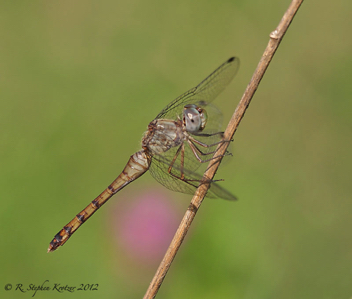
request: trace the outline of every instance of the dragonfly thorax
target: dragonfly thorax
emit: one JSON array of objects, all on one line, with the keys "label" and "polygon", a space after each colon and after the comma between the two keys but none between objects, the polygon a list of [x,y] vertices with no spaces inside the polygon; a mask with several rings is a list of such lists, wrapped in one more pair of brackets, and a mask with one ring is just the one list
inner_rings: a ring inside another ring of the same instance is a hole
[{"label": "dragonfly thorax", "polygon": [[204,129],[207,122],[207,115],[206,110],[194,104],[189,104],[184,106],[183,115],[183,123],[186,128],[187,131],[191,133],[196,133],[201,131]]},{"label": "dragonfly thorax", "polygon": [[148,131],[144,135],[142,139],[142,147],[147,149],[152,154],[160,154],[167,151],[171,148],[180,145],[184,141],[185,137],[181,120],[173,121],[175,120],[159,119],[154,119],[148,126]]}]

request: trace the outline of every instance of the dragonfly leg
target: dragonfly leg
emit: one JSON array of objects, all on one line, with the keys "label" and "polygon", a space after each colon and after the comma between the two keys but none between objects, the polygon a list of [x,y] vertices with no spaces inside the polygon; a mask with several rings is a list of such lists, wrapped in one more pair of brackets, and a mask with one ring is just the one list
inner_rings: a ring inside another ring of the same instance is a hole
[{"label": "dragonfly leg", "polygon": [[205,153],[200,150],[199,147],[198,148],[193,140],[188,140],[188,142],[190,145],[190,147],[194,146],[195,150],[196,149],[198,153],[204,156],[207,155],[214,154],[218,151],[215,150],[210,152]]},{"label": "dragonfly leg", "polygon": [[192,132],[193,135],[204,137],[208,137],[217,135],[221,135],[222,138],[224,133],[225,132],[217,132],[209,134],[210,133],[202,133]]},{"label": "dragonfly leg", "polygon": [[181,150],[181,166],[180,164],[181,179],[184,180],[184,158],[185,148],[184,143],[182,143]]},{"label": "dragonfly leg", "polygon": [[[184,180],[184,152],[185,148],[184,147],[184,143],[182,143],[182,144],[178,149],[168,169],[168,173],[179,179]],[[172,169],[176,160],[180,153],[181,153],[180,164],[180,176],[178,176],[172,173]]]},{"label": "dragonfly leg", "polygon": [[[210,183],[218,181],[222,181],[220,180],[208,180],[200,179],[202,180],[191,179],[187,179],[185,178],[184,169],[184,159],[185,147],[183,142],[182,144],[178,149],[174,157],[171,162],[169,167],[167,171],[169,174],[175,178],[180,180],[196,188],[197,188],[197,185],[192,184],[192,182],[203,183]],[[180,161],[180,175],[178,175],[172,172],[172,170],[174,167],[175,161],[180,154],[181,152]],[[199,157],[196,153],[196,157]],[[213,159],[210,159],[206,161],[209,161]],[[200,158],[200,161],[202,161]],[[219,157],[214,157],[217,158]]]},{"label": "dragonfly leg", "polygon": [[182,146],[180,146],[177,151],[173,159],[170,164],[168,169],[168,173],[172,174],[172,169],[175,162],[180,152],[181,152]]},{"label": "dragonfly leg", "polygon": [[[168,168],[168,173],[174,177],[187,183],[195,187],[198,187],[194,185],[189,182],[201,182],[201,180],[191,179],[185,179],[184,168],[184,159],[185,147],[183,142],[182,144],[178,149],[173,159]],[[180,175],[178,175],[172,172],[176,160],[179,155],[180,155]],[[181,156],[180,154],[181,152]]]},{"label": "dragonfly leg", "polygon": [[[198,186],[194,185],[191,183],[189,182],[195,182],[200,183],[205,181],[194,179],[187,179],[185,178],[183,173],[179,176],[175,174],[170,171],[170,173],[168,170],[168,173],[172,176],[189,184],[195,187],[196,187]],[[209,181],[212,182],[214,181]]]},{"label": "dragonfly leg", "polygon": [[[221,137],[222,139],[224,135],[224,132],[219,132],[208,134],[210,133],[199,133],[193,132],[192,134],[196,136],[205,137],[209,137],[217,135],[220,135]],[[228,141],[221,141],[217,143],[226,142],[231,142],[235,140],[231,139]]]},{"label": "dragonfly leg", "polygon": [[199,141],[199,140],[196,139],[191,136],[189,136],[189,139],[194,142],[203,147],[207,148],[217,145],[221,144],[225,144],[225,143],[233,141],[233,140],[228,141],[224,140],[222,140],[220,141],[209,145]]},{"label": "dragonfly leg", "polygon": [[[208,155],[201,152],[192,141],[188,140],[188,143],[193,153],[197,159],[200,163],[205,163],[211,161],[220,157],[224,157],[226,155],[221,155],[204,160],[203,160],[200,158],[198,153],[200,153],[202,155]],[[213,152],[214,153],[217,151]]]},{"label": "dragonfly leg", "polygon": [[[168,168],[168,173],[174,177],[188,183],[192,185],[190,182],[197,182],[199,183],[203,181],[201,180],[191,179],[187,179],[185,178],[184,169],[184,162],[185,146],[183,142],[182,144],[177,150]],[[205,163],[226,155],[221,155],[207,159],[203,160],[200,156],[205,156],[216,153],[216,151],[214,151],[207,153],[202,152],[196,145],[195,143],[207,148],[218,144],[228,142],[226,141],[222,141],[217,143],[213,145],[208,145],[201,142],[191,137],[190,137],[188,141],[188,143],[193,153],[197,160],[201,163]],[[180,156],[180,161],[179,170],[180,174],[176,174],[172,171],[173,169],[178,156]]]}]

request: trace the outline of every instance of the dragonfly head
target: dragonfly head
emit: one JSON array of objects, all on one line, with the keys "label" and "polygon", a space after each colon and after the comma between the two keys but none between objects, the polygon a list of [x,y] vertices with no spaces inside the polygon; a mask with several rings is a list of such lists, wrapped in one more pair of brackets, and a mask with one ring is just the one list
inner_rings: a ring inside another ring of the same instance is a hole
[{"label": "dragonfly head", "polygon": [[202,131],[204,129],[207,122],[207,115],[206,110],[194,104],[189,104],[184,106],[183,115],[183,123],[186,128],[187,132],[194,133]]}]

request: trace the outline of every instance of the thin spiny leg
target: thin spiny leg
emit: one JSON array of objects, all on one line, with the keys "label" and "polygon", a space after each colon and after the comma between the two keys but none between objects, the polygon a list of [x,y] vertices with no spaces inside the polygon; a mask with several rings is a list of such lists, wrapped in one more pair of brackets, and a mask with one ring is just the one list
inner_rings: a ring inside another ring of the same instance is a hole
[{"label": "thin spiny leg", "polygon": [[[178,149],[168,169],[168,173],[174,177],[183,181],[195,187],[197,187],[190,183],[191,182],[196,182],[200,183],[201,181],[202,180],[190,179],[185,179],[184,170],[184,156],[185,150],[184,143],[182,143],[182,144]],[[175,162],[180,153],[181,153],[180,164],[180,175],[177,175],[172,172],[172,170],[174,167]]]},{"label": "thin spiny leg", "polygon": [[220,157],[222,157],[225,155],[220,155],[215,157],[209,158],[211,159],[202,160],[199,156],[197,152],[199,149],[189,140],[188,139],[188,143],[193,153],[197,159],[200,163],[205,163],[211,161]]},{"label": "thin spiny leg", "polygon": [[204,137],[209,137],[217,135],[221,135],[222,138],[224,133],[225,132],[219,132],[208,134],[210,133],[200,133],[192,132],[193,135]]},{"label": "thin spiny leg", "polygon": [[184,156],[185,150],[184,143],[182,143],[181,156],[181,162],[180,169],[181,175],[181,179],[184,180]]},{"label": "thin spiny leg", "polygon": [[176,160],[181,150],[182,146],[180,146],[177,151],[172,161],[169,166],[168,170],[168,174],[169,172],[171,175],[171,171]]},{"label": "thin spiny leg", "polygon": [[189,136],[189,139],[194,142],[203,147],[207,148],[221,144],[223,144],[227,142],[231,142],[233,140],[228,141],[220,140],[220,141],[209,145],[202,142],[196,139],[191,136]]},{"label": "thin spiny leg", "polygon": [[200,150],[199,147],[196,146],[195,142],[192,141],[194,140],[188,140],[188,143],[192,143],[194,147],[195,147],[199,154],[203,155],[204,156],[212,154],[214,154],[218,151],[216,150],[209,152],[205,153]]},{"label": "thin spiny leg", "polygon": [[194,185],[189,182],[196,182],[200,183],[204,181],[196,179],[192,179],[180,178],[182,177],[175,174],[170,171],[171,172],[168,172],[170,175],[178,179],[183,181],[184,182],[188,183],[188,184],[193,186],[196,187],[198,187]]},{"label": "thin spiny leg", "polygon": [[[169,166],[168,171],[169,174],[181,180],[185,181],[184,178],[184,152],[185,148],[184,147],[184,143],[182,143],[182,144],[178,149],[172,161]],[[180,176],[178,176],[173,173],[172,174],[172,169],[174,165],[176,160],[180,153],[181,153],[180,170]]]}]

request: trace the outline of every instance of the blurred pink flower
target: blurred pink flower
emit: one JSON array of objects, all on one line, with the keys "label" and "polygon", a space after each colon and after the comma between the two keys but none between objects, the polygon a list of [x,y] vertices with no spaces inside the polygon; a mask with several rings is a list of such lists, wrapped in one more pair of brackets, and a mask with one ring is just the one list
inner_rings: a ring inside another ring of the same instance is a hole
[{"label": "blurred pink flower", "polygon": [[[116,204],[113,213],[113,237],[118,247],[133,260],[139,263],[149,264],[161,260],[177,228],[182,216],[177,207],[170,198],[160,191],[147,190],[143,191],[131,198],[120,199],[120,203]],[[121,199],[123,203],[121,206]]]}]

